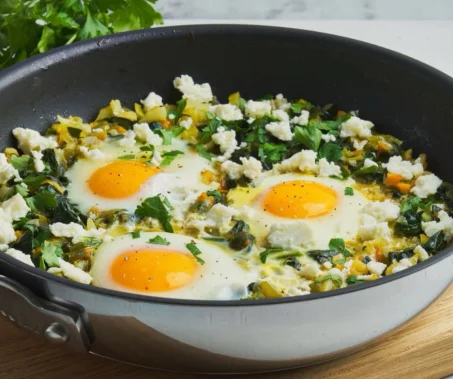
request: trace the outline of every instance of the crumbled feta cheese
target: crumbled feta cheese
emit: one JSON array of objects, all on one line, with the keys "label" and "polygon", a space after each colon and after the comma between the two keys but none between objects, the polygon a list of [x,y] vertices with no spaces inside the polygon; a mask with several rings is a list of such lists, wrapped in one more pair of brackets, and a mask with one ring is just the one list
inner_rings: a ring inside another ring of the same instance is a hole
[{"label": "crumbled feta cheese", "polygon": [[8,162],[6,157],[4,153],[0,153],[0,185],[4,184],[13,177],[20,178],[19,175],[18,171]]},{"label": "crumbled feta cheese", "polygon": [[266,125],[266,130],[274,136],[279,139],[283,141],[291,141],[293,137],[293,133],[292,133],[290,125],[288,121],[281,121],[279,122],[272,122]]},{"label": "crumbled feta cheese", "polygon": [[364,161],[364,163],[363,168],[367,168],[375,166],[378,166],[378,164],[372,160],[368,158],[367,157]]},{"label": "crumbled feta cheese", "polygon": [[168,119],[172,120],[175,119],[176,115],[175,117],[175,114],[169,114],[168,117]]},{"label": "crumbled feta cheese", "polygon": [[318,163],[319,165],[319,173],[318,175],[322,177],[337,176],[341,176],[341,170],[339,166],[338,166],[333,162],[328,162],[327,159],[323,158],[321,159],[320,159]]},{"label": "crumbled feta cheese", "polygon": [[270,101],[264,100],[266,101],[257,101],[249,100],[245,105],[245,115],[249,117],[257,118],[265,116],[267,114],[271,114],[271,106]]},{"label": "crumbled feta cheese", "polygon": [[438,214],[439,221],[422,222],[421,224],[423,230],[428,237],[430,237],[440,231],[443,231],[447,240],[451,239],[453,236],[453,218],[450,217],[447,212],[441,210]]},{"label": "crumbled feta cheese", "polygon": [[236,163],[228,160],[221,164],[221,171],[227,174],[229,178],[235,180],[239,179],[242,175],[243,173],[243,169],[242,165]]},{"label": "crumbled feta cheese", "polygon": [[289,116],[287,112],[283,110],[279,109],[272,111],[272,116],[276,118],[277,120],[282,121],[289,121]]},{"label": "crumbled feta cheese", "polygon": [[392,273],[396,273],[404,270],[412,266],[412,262],[409,259],[405,258],[401,260],[400,260],[397,265],[393,267],[392,272]]},{"label": "crumbled feta cheese", "polygon": [[360,141],[356,139],[354,139],[353,142],[353,146],[355,150],[361,150],[365,147],[368,142],[369,141],[365,140]]},{"label": "crumbled feta cheese", "polygon": [[236,138],[236,134],[234,130],[226,131],[224,127],[219,127],[216,133],[212,135],[212,140],[220,146],[220,151],[224,154],[216,159],[221,162],[228,160],[236,149],[238,144]]},{"label": "crumbled feta cheese", "polygon": [[57,267],[50,267],[47,271],[47,272],[55,275],[59,275],[62,276],[63,274],[61,268]]},{"label": "crumbled feta cheese", "polygon": [[100,150],[96,148],[96,149],[89,150],[86,146],[80,146],[79,149],[82,154],[88,159],[96,161],[100,161],[105,160],[108,156]]},{"label": "crumbled feta cheese", "polygon": [[336,137],[332,134],[326,133],[328,134],[324,134],[321,136],[322,140],[326,142],[327,143],[336,141]]},{"label": "crumbled feta cheese", "polygon": [[136,135],[135,134],[132,130],[128,130],[122,139],[119,140],[118,143],[120,146],[130,148],[134,147],[136,143],[135,139]]},{"label": "crumbled feta cheese", "polygon": [[191,117],[189,117],[183,120],[179,121],[179,125],[185,128],[185,129],[189,129],[192,125],[193,121]]},{"label": "crumbled feta cheese", "polygon": [[156,166],[154,167],[159,167],[163,160],[163,159],[158,150],[154,151],[153,158],[151,160],[151,165]]},{"label": "crumbled feta cheese", "polygon": [[442,184],[442,180],[437,177],[437,176],[433,174],[423,175],[418,177],[413,188],[412,188],[410,192],[421,198],[425,198],[430,195],[436,193],[438,188]]},{"label": "crumbled feta cheese", "polygon": [[389,237],[390,233],[390,230],[387,222],[379,222],[373,217],[367,214],[361,214],[361,224],[358,231],[358,234],[362,241],[366,241],[375,239],[380,237],[385,238]]},{"label": "crumbled feta cheese", "polygon": [[309,112],[305,110],[302,110],[300,116],[294,117],[291,121],[292,123],[297,125],[304,126],[308,124],[309,118]]},{"label": "crumbled feta cheese", "polygon": [[381,276],[385,269],[386,269],[387,265],[383,263],[374,261],[371,261],[367,263],[367,268],[371,273],[376,275]]},{"label": "crumbled feta cheese", "polygon": [[390,173],[401,175],[405,180],[411,180],[415,176],[420,175],[424,171],[421,163],[417,163],[413,164],[409,161],[403,160],[401,156],[393,156],[389,159],[388,163],[383,165],[387,170]]},{"label": "crumbled feta cheese", "polygon": [[282,161],[278,167],[284,171],[292,171],[298,169],[303,172],[318,172],[318,166],[316,163],[317,152],[310,150],[302,150],[302,151],[292,156],[292,157]]},{"label": "crumbled feta cheese", "polygon": [[30,255],[24,253],[18,250],[13,248],[9,248],[9,249],[5,251],[6,254],[11,256],[16,259],[24,263],[33,267],[35,267],[35,266],[31,259]]},{"label": "crumbled feta cheese", "polygon": [[71,263],[67,262],[60,258],[58,258],[58,261],[63,274],[65,277],[78,282],[85,284],[89,284],[92,282],[93,278],[87,273],[71,264]]},{"label": "crumbled feta cheese", "polygon": [[236,209],[220,204],[216,204],[208,211],[206,218],[206,222],[211,226],[218,227],[221,233],[228,231],[230,228],[230,224],[233,217],[238,215],[240,213]]},{"label": "crumbled feta cheese", "polygon": [[357,278],[359,280],[367,281],[375,279],[374,278],[372,274],[368,274],[370,275],[358,275]]},{"label": "crumbled feta cheese", "polygon": [[304,245],[308,243],[312,240],[312,231],[308,224],[304,221],[298,221],[290,223],[276,223],[272,224],[270,228],[270,232],[267,238],[269,243],[272,247],[289,248],[299,248]]},{"label": "crumbled feta cheese", "polygon": [[366,138],[371,136],[371,130],[374,125],[371,121],[363,120],[355,116],[353,116],[341,124],[341,128],[340,135],[341,138],[351,137],[355,137]]},{"label": "crumbled feta cheese", "polygon": [[317,263],[309,263],[300,268],[299,274],[303,277],[308,279],[312,279],[316,278],[317,275],[321,273],[321,271],[319,268]]},{"label": "crumbled feta cheese", "polygon": [[14,229],[9,221],[2,218],[0,218],[0,244],[8,244],[16,240],[16,237]]},{"label": "crumbled feta cheese", "polygon": [[428,253],[422,246],[418,245],[417,245],[414,250],[414,252],[420,261],[424,261],[428,259],[429,258],[429,254]]},{"label": "crumbled feta cheese", "polygon": [[262,163],[258,160],[253,157],[247,158],[241,157],[240,160],[242,164],[243,175],[248,178],[250,179],[254,179],[258,177],[261,173],[262,169]]},{"label": "crumbled feta cheese", "polygon": [[232,104],[220,104],[218,105],[214,105],[209,107],[207,111],[214,114],[217,118],[218,117],[223,120],[228,121],[232,121],[241,120],[243,119],[243,115],[240,109],[236,106]]},{"label": "crumbled feta cheese", "polygon": [[45,167],[43,160],[42,162],[43,155],[41,152],[37,151],[31,151],[31,155],[33,156],[34,162],[35,171],[37,172],[41,172],[44,171]]},{"label": "crumbled feta cheese", "polygon": [[289,109],[291,106],[291,105],[288,101],[283,95],[284,94],[278,94],[273,101],[273,105],[275,109],[285,110],[285,111]]},{"label": "crumbled feta cheese", "polygon": [[19,128],[15,128],[12,133],[18,141],[18,146],[23,152],[30,155],[32,150],[36,150],[40,151],[51,148],[55,148],[58,146],[55,140],[40,135],[40,133],[34,130],[30,129]]},{"label": "crumbled feta cheese", "polygon": [[362,209],[361,213],[369,215],[375,218],[379,222],[386,221],[390,221],[394,220],[398,218],[400,211],[400,207],[390,201],[387,198],[384,202],[376,201],[367,203]]},{"label": "crumbled feta cheese", "polygon": [[137,123],[133,125],[133,130],[136,135],[137,138],[143,142],[150,144],[154,146],[158,146],[162,145],[163,141],[161,137],[153,132],[150,128],[148,124],[144,123]]},{"label": "crumbled feta cheese", "polygon": [[141,100],[141,102],[144,106],[145,111],[148,111],[156,107],[161,106],[163,105],[162,98],[162,97],[153,92],[152,92],[143,100]]},{"label": "crumbled feta cheese", "polygon": [[183,93],[183,98],[194,102],[201,103],[206,103],[212,101],[213,97],[212,91],[210,85],[207,83],[199,84],[195,84],[193,78],[187,75],[183,75],[174,79],[174,87]]},{"label": "crumbled feta cheese", "polygon": [[333,266],[331,262],[327,261],[323,263],[323,267],[327,269],[331,269]]},{"label": "crumbled feta cheese", "polygon": [[50,230],[53,235],[57,237],[63,237],[72,238],[72,241],[74,244],[82,241],[84,237],[91,237],[98,238],[102,236],[107,230],[101,228],[95,229],[86,230],[81,225],[72,222],[68,224],[58,222],[53,224],[49,225]]},{"label": "crumbled feta cheese", "polygon": [[0,251],[1,251],[5,252],[8,248],[9,246],[6,244],[0,244]]},{"label": "crumbled feta cheese", "polygon": [[21,218],[26,216],[30,209],[24,199],[20,194],[17,194],[12,197],[4,202],[3,202],[1,207],[6,215],[13,221],[17,221]]}]

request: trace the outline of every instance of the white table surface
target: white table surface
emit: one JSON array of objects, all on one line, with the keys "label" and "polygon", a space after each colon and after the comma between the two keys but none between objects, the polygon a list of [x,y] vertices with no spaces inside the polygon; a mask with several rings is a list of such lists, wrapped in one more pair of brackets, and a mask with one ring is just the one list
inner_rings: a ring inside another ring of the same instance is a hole
[{"label": "white table surface", "polygon": [[317,31],[353,38],[385,47],[399,52],[424,62],[448,74],[453,77],[453,21],[361,21],[357,20],[347,21],[342,20],[336,21],[278,20],[235,20],[179,19],[165,21],[165,26],[171,26],[185,24],[245,24],[279,26]]}]

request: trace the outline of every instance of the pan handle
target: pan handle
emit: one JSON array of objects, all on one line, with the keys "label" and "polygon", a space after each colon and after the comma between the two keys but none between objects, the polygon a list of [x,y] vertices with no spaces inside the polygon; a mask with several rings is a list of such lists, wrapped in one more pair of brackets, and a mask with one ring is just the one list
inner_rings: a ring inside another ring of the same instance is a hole
[{"label": "pan handle", "polygon": [[26,329],[46,338],[50,342],[56,344],[65,344],[76,351],[83,352],[88,352],[91,346],[91,342],[82,318],[80,314],[73,310],[55,303],[42,299],[21,284],[0,274],[0,314],[6,317],[11,321]]}]

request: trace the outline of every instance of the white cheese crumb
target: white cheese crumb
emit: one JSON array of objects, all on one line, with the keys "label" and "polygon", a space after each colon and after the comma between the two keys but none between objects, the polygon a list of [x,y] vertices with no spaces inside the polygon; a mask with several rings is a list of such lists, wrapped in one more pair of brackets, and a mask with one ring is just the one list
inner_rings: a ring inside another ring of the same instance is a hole
[{"label": "white cheese crumb", "polygon": [[173,83],[175,88],[182,92],[184,99],[187,99],[196,103],[204,103],[211,102],[213,98],[212,90],[208,83],[199,84],[195,84],[193,78],[187,75],[181,75],[181,77],[176,77]]},{"label": "white cheese crumb", "polygon": [[336,137],[334,135],[327,133],[328,134],[324,134],[321,136],[322,140],[326,142],[327,143],[336,141]]},{"label": "white cheese crumb", "polygon": [[450,217],[447,212],[441,210],[438,214],[439,221],[422,222],[421,224],[423,230],[428,237],[430,237],[440,231],[443,231],[447,240],[451,239],[453,236],[453,218]]},{"label": "white cheese crumb", "polygon": [[16,237],[14,229],[9,221],[3,218],[0,218],[0,244],[8,244],[16,240]]},{"label": "white cheese crumb", "polygon": [[40,135],[40,133],[34,130],[30,129],[19,128],[15,128],[12,133],[18,141],[18,146],[23,152],[30,155],[32,150],[36,150],[41,151],[50,148],[55,148],[58,146],[55,140]]},{"label": "white cheese crumb", "polygon": [[41,152],[37,151],[31,151],[31,155],[33,156],[34,162],[35,171],[37,172],[41,172],[44,171],[45,167],[43,160],[42,162],[43,155]]},{"label": "white cheese crumb", "polygon": [[281,170],[286,171],[293,171],[298,169],[302,172],[318,172],[318,166],[316,162],[317,153],[311,150],[302,150],[302,151],[292,156],[292,157],[282,161],[278,166]]},{"label": "white cheese crumb", "polygon": [[393,267],[392,272],[392,273],[396,273],[404,270],[412,266],[412,262],[409,259],[405,258],[401,260],[400,260],[397,265]]},{"label": "white cheese crumb", "polygon": [[247,158],[241,157],[240,160],[242,164],[243,175],[250,179],[254,179],[258,177],[261,173],[262,169],[262,163],[258,160],[253,157]]},{"label": "white cheese crumb", "polygon": [[417,163],[413,164],[409,161],[403,160],[401,156],[393,156],[389,159],[388,163],[383,165],[387,170],[390,173],[401,175],[405,180],[411,180],[414,176],[418,176],[424,171],[421,163]]},{"label": "white cheese crumb", "polygon": [[84,237],[91,237],[98,238],[102,236],[107,231],[101,228],[95,229],[86,230],[81,225],[72,222],[68,224],[60,223],[60,222],[49,225],[50,230],[53,235],[57,237],[63,237],[72,238],[72,242],[75,244],[81,242]]},{"label": "white cheese crumb", "polygon": [[363,120],[355,116],[353,116],[341,124],[341,128],[340,135],[341,138],[351,137],[355,137],[366,138],[371,136],[371,130],[374,125],[371,121]]},{"label": "white cheese crumb", "polygon": [[35,267],[35,266],[31,259],[30,255],[24,253],[18,250],[13,248],[9,248],[9,249],[5,251],[6,254],[11,256],[16,259],[24,263],[33,267]]},{"label": "white cheese crumb", "polygon": [[413,188],[412,188],[410,192],[421,198],[425,198],[430,195],[436,193],[438,188],[442,184],[442,180],[432,173],[428,175],[423,175],[418,177]]},{"label": "white cheese crumb", "polygon": [[245,115],[249,117],[256,118],[262,117],[266,115],[267,114],[271,114],[271,106],[270,101],[264,100],[266,101],[256,101],[250,100],[246,103],[245,108]]},{"label": "white cheese crumb", "polygon": [[381,276],[387,266],[383,263],[374,261],[371,261],[367,263],[367,267],[370,273],[371,272],[373,274],[380,276]]},{"label": "white cheese crumb", "polygon": [[277,110],[272,111],[272,116],[276,118],[277,120],[282,121],[289,121],[289,116],[287,112],[281,109],[277,109]]},{"label": "white cheese crumb", "polygon": [[304,126],[308,124],[309,118],[309,112],[305,110],[302,110],[300,116],[295,117],[290,121],[293,123],[297,125]]},{"label": "white cheese crumb", "polygon": [[285,111],[289,109],[291,106],[291,105],[288,101],[283,95],[284,94],[278,94],[272,102],[275,109],[285,110]]},{"label": "white cheese crumb", "polygon": [[227,160],[221,164],[221,171],[227,174],[230,179],[236,180],[240,178],[242,176],[243,172],[243,168],[240,164]]},{"label": "white cheese crumb", "polygon": [[0,185],[4,184],[13,177],[20,178],[19,175],[18,171],[8,162],[6,157],[4,153],[0,153]]},{"label": "white cheese crumb", "polygon": [[339,166],[332,162],[328,162],[327,159],[323,158],[321,159],[320,159],[318,163],[319,165],[319,173],[318,175],[322,177],[337,176],[341,176],[341,170]]},{"label": "white cheese crumb", "polygon": [[414,252],[417,256],[419,260],[420,261],[424,261],[428,259],[429,258],[429,254],[427,252],[422,246],[419,245],[415,247]]},{"label": "white cheese crumb", "polygon": [[220,105],[215,105],[208,107],[208,112],[212,113],[217,117],[223,120],[228,121],[232,121],[241,120],[243,119],[243,115],[240,109],[236,106],[232,104],[218,104]]},{"label": "white cheese crumb", "polygon": [[370,275],[358,275],[357,278],[358,280],[362,280],[367,281],[372,280],[374,279],[372,274],[368,274]]},{"label": "white cheese crumb", "polygon": [[82,154],[88,159],[96,161],[100,161],[105,160],[108,156],[100,150],[96,148],[96,149],[89,150],[86,146],[80,146],[79,149]]},{"label": "white cheese crumb", "polygon": [[278,247],[286,249],[293,248],[299,248],[304,245],[308,243],[312,240],[312,231],[308,224],[304,221],[297,221],[290,223],[276,223],[272,224],[270,228],[270,232],[267,238],[269,242],[272,247]]},{"label": "white cheese crumb", "polygon": [[159,167],[163,159],[160,153],[156,150],[154,153],[153,158],[151,160],[151,164],[156,167]]},{"label": "white cheese crumb", "polygon": [[4,216],[7,216],[10,220],[17,221],[21,218],[26,216],[30,209],[24,199],[20,194],[17,194],[12,197],[4,202],[3,202],[1,207],[4,212]]},{"label": "white cheese crumb", "polygon": [[390,230],[387,222],[379,222],[373,217],[367,214],[361,214],[361,224],[358,231],[358,234],[362,241],[366,241],[375,239],[380,237],[385,238],[389,237],[390,233]]},{"label": "white cheese crumb", "polygon": [[192,125],[193,121],[191,117],[189,117],[184,120],[179,121],[179,125],[185,128],[185,129],[189,129]]},{"label": "white cheese crumb", "polygon": [[175,119],[176,116],[173,114],[169,114],[168,117],[168,119],[172,120]]},{"label": "white cheese crumb", "polygon": [[354,139],[353,142],[353,146],[355,150],[361,150],[365,147],[368,142],[368,140],[358,141],[360,140]]},{"label": "white cheese crumb", "polygon": [[327,261],[322,264],[324,268],[331,269],[333,266],[331,262]]},{"label": "white cheese crumb", "polygon": [[283,141],[291,141],[293,137],[293,134],[291,130],[290,123],[287,121],[281,121],[279,122],[272,122],[266,125],[266,130],[274,136],[279,139]]},{"label": "white cheese crumb", "polygon": [[153,92],[152,92],[143,100],[141,100],[141,102],[144,106],[145,111],[148,111],[156,107],[161,106],[163,105],[162,98],[162,97]]},{"label": "white cheese crumb", "polygon": [[390,221],[394,220],[398,218],[400,211],[400,207],[390,201],[387,198],[384,202],[376,201],[367,203],[362,209],[360,213],[366,214],[375,218],[379,222],[386,221]]},{"label": "white cheese crumb", "polygon": [[158,146],[162,145],[163,141],[161,137],[153,132],[150,128],[148,124],[144,123],[137,123],[133,125],[133,130],[136,135],[137,138],[143,142],[150,144],[154,146]]},{"label": "white cheese crumb", "polygon": [[223,162],[229,159],[232,155],[236,149],[238,145],[236,138],[236,134],[234,130],[226,131],[224,127],[219,127],[216,133],[212,135],[212,140],[220,146],[220,151],[224,154],[216,159],[221,162]]},{"label": "white cheese crumb", "polygon": [[378,166],[378,164],[372,160],[368,158],[366,158],[364,162],[363,168],[367,168],[375,166]]},{"label": "white cheese crumb", "polygon": [[66,278],[85,284],[89,284],[92,282],[93,278],[87,273],[71,264],[71,263],[67,262],[60,258],[58,258],[58,261],[63,274]]},{"label": "white cheese crumb", "polygon": [[133,130],[128,130],[122,139],[119,140],[118,143],[120,146],[130,148],[134,147],[136,143],[135,139],[136,135]]},{"label": "white cheese crumb", "polygon": [[303,277],[308,279],[312,279],[316,278],[317,275],[321,273],[321,271],[319,268],[317,263],[309,263],[300,268],[299,274]]},{"label": "white cheese crumb", "polygon": [[215,204],[209,211],[206,217],[206,221],[209,226],[214,226],[218,227],[221,233],[228,231],[230,228],[230,224],[233,217],[238,215],[240,213],[236,209],[220,204]]}]

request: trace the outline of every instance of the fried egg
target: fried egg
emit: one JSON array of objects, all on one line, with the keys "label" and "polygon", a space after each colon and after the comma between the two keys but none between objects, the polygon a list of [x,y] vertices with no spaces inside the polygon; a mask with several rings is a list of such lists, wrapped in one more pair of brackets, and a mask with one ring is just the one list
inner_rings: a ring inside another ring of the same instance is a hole
[{"label": "fried egg", "polygon": [[[95,285],[106,288],[134,293],[161,297],[187,299],[217,299],[222,300],[239,299],[247,295],[247,287],[254,279],[254,274],[245,270],[220,247],[207,242],[193,239],[187,236],[168,233],[160,233],[142,232],[139,238],[134,238],[130,235],[124,235],[102,244],[96,252],[92,265],[91,274]],[[200,263],[188,249],[186,244],[195,244],[202,253],[196,257],[203,259],[204,264]],[[148,241],[158,236],[168,241],[168,245],[153,244]]]},{"label": "fried egg", "polygon": [[79,159],[67,172],[67,176],[70,181],[68,188],[68,198],[84,212],[88,212],[90,208],[95,207],[101,210],[118,209],[125,209],[132,213],[144,199],[161,194],[168,197],[172,204],[181,214],[196,197],[201,192],[212,187],[201,182],[201,172],[210,168],[209,162],[190,150],[184,142],[175,140],[171,147],[161,146],[154,148],[161,154],[166,151],[179,150],[185,153],[177,156],[169,165],[159,167],[148,165],[140,159],[118,159],[121,158],[140,157],[140,144],[127,149],[119,145],[116,141],[104,143],[100,148],[104,156],[99,159]]},{"label": "fried egg", "polygon": [[306,247],[324,249],[328,246],[330,238],[340,237],[345,239],[354,238],[359,227],[359,218],[360,210],[369,200],[358,190],[354,188],[354,194],[350,196],[345,196],[345,189],[355,185],[354,179],[349,179],[343,182],[335,179],[291,173],[273,176],[264,176],[255,182],[255,188],[237,188],[229,191],[228,198],[232,206],[241,211],[243,216],[250,225],[254,234],[260,238],[266,238],[273,224],[294,224],[302,222],[309,227],[312,235],[311,240]]}]

